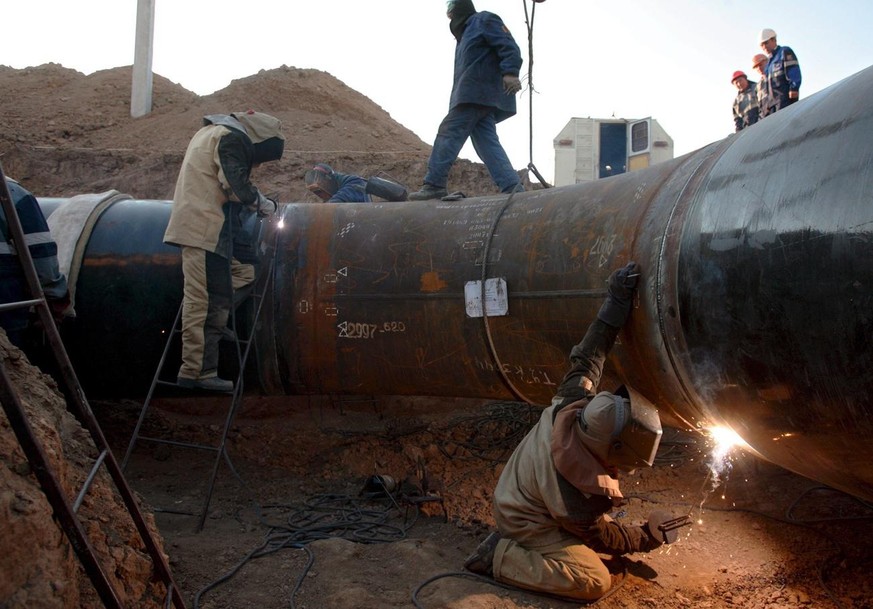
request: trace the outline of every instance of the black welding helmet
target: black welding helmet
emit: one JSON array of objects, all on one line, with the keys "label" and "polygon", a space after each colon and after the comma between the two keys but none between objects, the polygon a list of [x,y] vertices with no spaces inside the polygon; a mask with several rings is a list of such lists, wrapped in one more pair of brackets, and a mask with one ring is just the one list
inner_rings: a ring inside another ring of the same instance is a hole
[{"label": "black welding helmet", "polygon": [[305,173],[304,179],[307,189],[315,194],[324,201],[328,200],[338,191],[338,182],[331,167],[324,163],[317,163],[314,167]]},{"label": "black welding helmet", "polygon": [[639,467],[652,466],[662,435],[662,429],[657,410],[651,402],[629,387],[622,385],[614,393],[604,392],[599,393],[582,409],[577,412],[577,432],[583,444],[604,463],[624,471],[629,471]]},{"label": "black welding helmet", "polygon": [[279,160],[284,152],[284,136],[281,131],[281,121],[270,115],[252,110],[244,112],[235,112],[230,115],[243,125],[253,145],[253,164],[259,164]]}]

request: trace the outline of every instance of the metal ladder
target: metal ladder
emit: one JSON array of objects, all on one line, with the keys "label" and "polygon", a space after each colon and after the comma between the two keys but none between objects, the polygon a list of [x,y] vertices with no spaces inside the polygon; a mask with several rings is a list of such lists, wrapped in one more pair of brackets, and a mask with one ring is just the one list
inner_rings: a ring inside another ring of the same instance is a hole
[{"label": "metal ladder", "polygon": [[78,516],[78,511],[101,466],[105,466],[135,526],[154,565],[155,575],[166,587],[165,606],[184,609],[185,605],[172,576],[167,561],[147,526],[136,500],[126,481],[122,471],[113,455],[85,396],[61,339],[38,278],[19,218],[6,183],[6,177],[0,164],[0,203],[4,212],[15,252],[24,273],[31,299],[0,305],[0,311],[34,307],[38,313],[62,380],[61,386],[68,408],[75,406],[73,414],[87,429],[99,452],[98,456],[75,501],[71,503],[53,468],[39,439],[36,435],[4,366],[0,365],[0,400],[15,434],[41,487],[47,498],[59,523],[106,608],[120,608],[124,606],[101,564]]},{"label": "metal ladder", "polygon": [[[126,470],[131,456],[138,442],[142,441],[216,453],[209,479],[205,496],[196,527],[197,533],[203,530],[221,463],[223,459],[237,478],[239,477],[226,451],[227,437],[230,429],[243,400],[245,368],[250,354],[254,336],[272,279],[275,263],[275,242],[273,248],[268,254],[269,262],[265,273],[261,275],[261,289],[255,289],[255,284],[258,280],[236,292],[231,306],[230,319],[233,331],[238,365],[238,376],[234,384],[230,403],[218,442],[214,445],[201,444],[149,436],[141,434],[143,424],[147,417],[152,400],[158,387],[176,388],[185,391],[192,391],[188,389],[180,389],[177,383],[161,379],[167,365],[167,358],[174,340],[181,335],[182,303],[178,309],[172,329],[169,333],[162,355],[157,366],[125,455],[122,461],[122,470]],[[254,300],[254,311],[248,336],[244,339],[239,338],[236,309],[250,299]],[[193,513],[174,510],[162,510],[171,513],[177,513],[185,515],[194,515]]]}]

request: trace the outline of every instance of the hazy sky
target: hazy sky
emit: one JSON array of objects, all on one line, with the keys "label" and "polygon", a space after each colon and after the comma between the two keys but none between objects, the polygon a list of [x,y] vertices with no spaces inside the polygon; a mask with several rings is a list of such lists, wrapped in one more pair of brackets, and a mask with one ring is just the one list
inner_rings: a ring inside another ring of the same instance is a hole
[{"label": "hazy sky", "polygon": [[[798,56],[803,74],[801,100],[873,64],[873,0],[548,0],[536,5],[534,23],[533,163],[548,180],[554,179],[553,139],[572,117],[655,118],[673,139],[677,157],[725,137],[733,131],[731,105],[736,92],[729,79],[734,70],[743,69],[754,79],[750,64],[761,27],[774,28],[780,44],[791,46]],[[447,108],[451,88],[454,40],[449,31],[444,0],[246,0],[156,0],[154,72],[198,94],[209,94],[236,79],[284,65],[325,70],[372,100],[430,145]],[[5,30],[0,38],[0,64],[20,68],[54,62],[84,73],[133,64],[136,0],[31,0],[4,3]],[[530,107],[527,88],[519,96],[519,114],[498,125],[498,133],[516,169],[525,167],[530,159]],[[503,18],[522,50],[524,85],[529,63],[525,4],[531,14],[532,0],[473,0],[477,9],[495,12]],[[469,143],[460,156],[479,160]]]}]

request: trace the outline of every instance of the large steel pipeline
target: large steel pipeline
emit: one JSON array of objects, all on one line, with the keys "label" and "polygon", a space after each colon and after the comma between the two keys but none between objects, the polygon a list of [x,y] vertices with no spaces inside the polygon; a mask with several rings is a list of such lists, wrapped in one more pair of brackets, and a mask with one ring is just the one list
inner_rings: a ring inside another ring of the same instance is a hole
[{"label": "large steel pipeline", "polygon": [[[658,404],[666,421],[694,426],[728,424],[763,457],[790,470],[873,501],[873,416],[870,339],[873,315],[873,67],[859,73],[718,143],[640,172],[574,186],[450,202],[351,204],[289,204],[283,207],[283,229],[272,223],[263,232],[278,257],[267,312],[257,330],[258,377],[265,392],[465,396],[547,403],[566,368],[568,351],[582,336],[603,299],[608,273],[632,259],[643,265],[642,282],[631,318],[611,355],[603,389],[626,381]],[[94,388],[133,387],[150,378],[180,298],[181,277],[171,249],[159,243],[170,210],[166,202],[129,201],[116,204],[101,217],[89,242],[78,283],[76,321],[68,332],[73,359],[81,376]]]}]

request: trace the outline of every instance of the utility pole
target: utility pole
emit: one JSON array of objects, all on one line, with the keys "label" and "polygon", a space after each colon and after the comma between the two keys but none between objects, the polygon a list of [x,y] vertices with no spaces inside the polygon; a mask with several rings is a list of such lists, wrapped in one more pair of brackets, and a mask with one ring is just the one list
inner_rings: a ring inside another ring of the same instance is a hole
[{"label": "utility pole", "polygon": [[137,0],[137,10],[134,59],[132,74],[131,105],[131,116],[135,118],[148,114],[152,108],[153,73],[152,68],[154,33],[155,0]]}]

